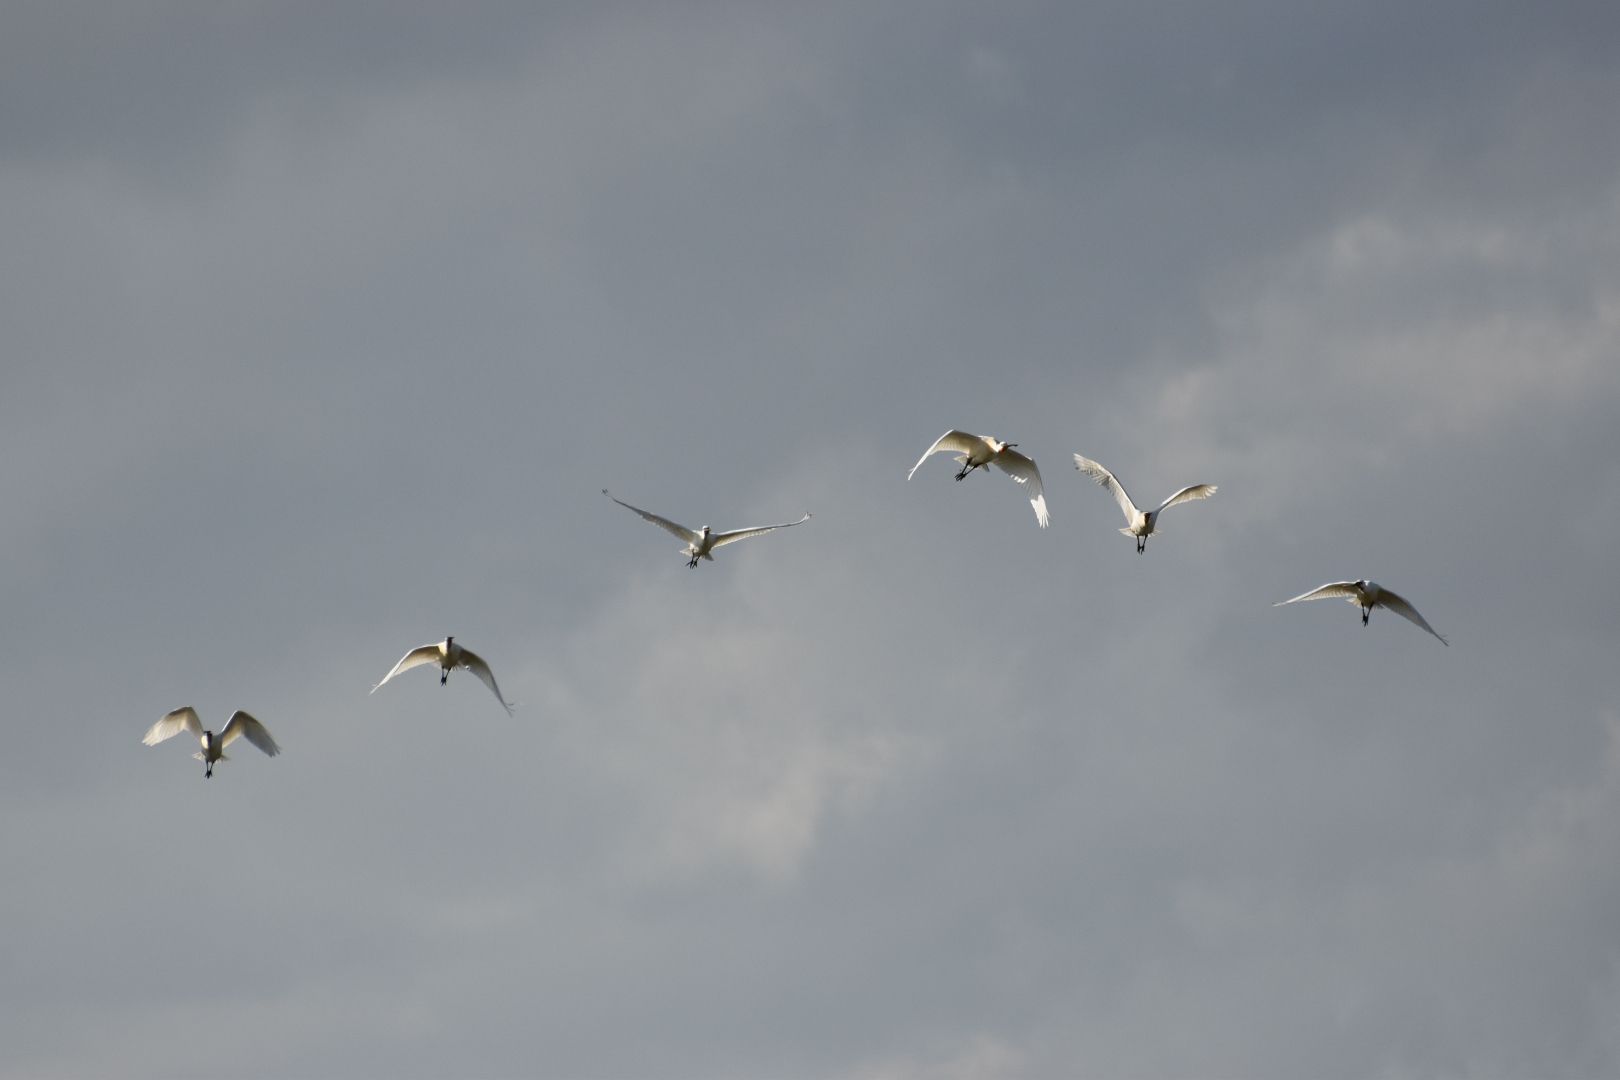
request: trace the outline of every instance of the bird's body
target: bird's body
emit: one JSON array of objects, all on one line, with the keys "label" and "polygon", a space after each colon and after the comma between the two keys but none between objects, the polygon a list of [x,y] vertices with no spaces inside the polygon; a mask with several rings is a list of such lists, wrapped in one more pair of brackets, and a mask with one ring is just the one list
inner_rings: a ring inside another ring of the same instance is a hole
[{"label": "bird's body", "polygon": [[1360,580],[1328,583],[1308,592],[1273,605],[1280,606],[1302,601],[1326,598],[1341,598],[1360,606],[1364,627],[1368,624],[1373,607],[1383,607],[1400,615],[1437,638],[1444,645],[1449,645],[1447,639],[1437,633],[1407,600],[1369,580]]},{"label": "bird's body", "polygon": [[1206,499],[1216,493],[1218,485],[1200,484],[1185,487],[1169,497],[1155,509],[1144,511],[1137,508],[1122,485],[1110,470],[1093,460],[1076,453],[1074,457],[1076,468],[1090,477],[1113,496],[1128,523],[1120,532],[1137,540],[1137,554],[1144,553],[1147,538],[1157,531],[1158,519],[1163,510],[1183,502]]},{"label": "bird's body", "polygon": [[1019,444],[1008,443],[992,437],[978,435],[951,429],[934,442],[907,474],[907,481],[932,454],[951,451],[957,455],[955,459],[962,467],[954,476],[959,482],[975,469],[994,464],[1021,485],[1026,486],[1039,526],[1045,529],[1050,523],[1039,471],[1033,459],[1012,449]]},{"label": "bird's body", "polygon": [[397,674],[428,663],[436,663],[441,669],[441,686],[446,683],[451,669],[462,668],[471,671],[492,691],[511,716],[512,706],[501,693],[489,665],[479,656],[454,641],[451,634],[442,642],[420,646],[407,652],[388,674],[371,689],[373,693]]},{"label": "bird's body", "polygon": [[808,512],[797,521],[771,525],[716,532],[706,525],[696,531],[668,519],[641,509],[617,499],[606,488],[601,492],[613,501],[663,529],[685,542],[684,554],[688,556],[688,568],[695,568],[700,560],[713,561],[712,551],[734,542],[761,535],[779,529],[799,525],[809,520],[811,516]]},{"label": "bird's body", "polygon": [[204,729],[196,711],[188,706],[170,712],[153,724],[143,738],[143,744],[151,746],[164,741],[186,730],[199,739],[201,750],[193,756],[205,763],[205,778],[210,778],[215,762],[229,760],[223,749],[242,736],[270,757],[276,756],[280,749],[263,725],[248,713],[237,710],[219,733]]}]

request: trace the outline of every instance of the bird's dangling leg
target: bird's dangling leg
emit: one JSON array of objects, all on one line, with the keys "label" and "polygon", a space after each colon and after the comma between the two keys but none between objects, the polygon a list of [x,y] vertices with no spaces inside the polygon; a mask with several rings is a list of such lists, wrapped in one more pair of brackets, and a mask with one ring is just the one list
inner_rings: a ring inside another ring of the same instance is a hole
[{"label": "bird's dangling leg", "polygon": [[1362,621],[1364,626],[1368,625],[1371,608],[1364,608],[1362,612]]},{"label": "bird's dangling leg", "polygon": [[1146,539],[1145,535],[1137,538],[1137,545],[1136,550],[1138,554],[1144,553]]},{"label": "bird's dangling leg", "polygon": [[441,686],[446,685],[448,676],[448,669],[446,669],[441,672]]}]

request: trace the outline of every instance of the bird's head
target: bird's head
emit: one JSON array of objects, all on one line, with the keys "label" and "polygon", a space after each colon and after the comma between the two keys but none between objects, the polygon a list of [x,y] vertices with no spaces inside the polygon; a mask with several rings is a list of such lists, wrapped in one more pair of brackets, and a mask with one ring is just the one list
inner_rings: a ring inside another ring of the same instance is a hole
[{"label": "bird's head", "polygon": [[707,525],[703,525],[699,531],[704,538],[710,537],[711,532],[711,527]]},{"label": "bird's head", "polygon": [[454,635],[447,635],[445,642],[446,647],[448,647],[452,644],[454,639]]}]

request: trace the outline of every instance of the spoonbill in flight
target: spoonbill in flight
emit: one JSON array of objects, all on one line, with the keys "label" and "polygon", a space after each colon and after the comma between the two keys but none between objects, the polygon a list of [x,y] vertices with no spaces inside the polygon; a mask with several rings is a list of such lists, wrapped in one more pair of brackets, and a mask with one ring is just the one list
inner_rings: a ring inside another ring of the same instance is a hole
[{"label": "spoonbill in flight", "polygon": [[436,663],[441,669],[441,686],[446,683],[451,669],[462,668],[471,671],[492,691],[510,716],[512,712],[512,704],[506,700],[499,690],[494,676],[488,664],[478,655],[456,643],[452,634],[440,643],[422,645],[407,652],[388,674],[371,689],[373,693],[397,674],[428,663]]},{"label": "spoonbill in flight", "polygon": [[957,454],[956,460],[962,467],[954,476],[960,482],[974,469],[994,464],[1018,483],[1026,486],[1039,526],[1044,529],[1050,523],[1040,475],[1034,460],[1013,449],[1019,444],[1004,442],[993,437],[977,435],[958,430],[950,430],[938,438],[906,475],[908,481],[927,458],[938,452],[953,452]]},{"label": "spoonbill in flight", "polygon": [[1135,537],[1137,554],[1144,553],[1147,538],[1156,531],[1158,517],[1163,510],[1183,502],[1206,499],[1216,493],[1217,485],[1199,484],[1185,487],[1169,497],[1155,509],[1144,512],[1138,509],[1114,474],[1102,465],[1077,453],[1074,458],[1077,469],[1089,476],[1114,497],[1125,517],[1128,526],[1120,530],[1123,534]]},{"label": "spoonbill in flight", "polygon": [[1400,615],[1437,638],[1445,645],[1449,646],[1449,642],[1435,631],[1410,603],[1399,595],[1369,580],[1363,580],[1328,583],[1308,592],[1273,605],[1280,606],[1297,602],[1326,598],[1341,598],[1358,605],[1361,609],[1363,626],[1367,625],[1374,607],[1383,607]]},{"label": "spoonbill in flight", "polygon": [[203,729],[198,715],[192,707],[187,706],[170,712],[153,724],[141,741],[146,745],[153,746],[170,738],[185,730],[198,738],[202,749],[193,756],[205,763],[205,778],[211,778],[213,766],[217,762],[229,760],[223,749],[240,737],[246,737],[248,741],[269,756],[276,756],[281,750],[264,726],[250,714],[240,710],[235,711],[225,726],[217,735],[212,731]]},{"label": "spoonbill in flight", "polygon": [[686,543],[685,554],[689,556],[688,568],[696,568],[699,559],[713,561],[712,551],[732,543],[783,528],[799,525],[809,520],[812,515],[807,512],[800,520],[780,524],[745,528],[715,533],[707,524],[698,530],[693,530],[668,519],[633,506],[612,496],[606,488],[601,492],[613,501],[652,523],[659,526]]}]

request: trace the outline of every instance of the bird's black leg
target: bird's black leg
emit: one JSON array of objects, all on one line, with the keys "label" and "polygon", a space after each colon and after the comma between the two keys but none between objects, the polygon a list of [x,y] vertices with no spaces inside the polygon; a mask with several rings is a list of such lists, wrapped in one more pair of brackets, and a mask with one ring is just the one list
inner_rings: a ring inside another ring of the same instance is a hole
[{"label": "bird's black leg", "polygon": [[1140,554],[1144,553],[1146,539],[1144,535],[1143,537],[1137,537],[1137,553]]},{"label": "bird's black leg", "polygon": [[448,669],[441,672],[441,687],[447,683],[448,673]]},{"label": "bird's black leg", "polygon": [[1364,608],[1362,612],[1362,621],[1364,626],[1368,625],[1371,608]]}]

